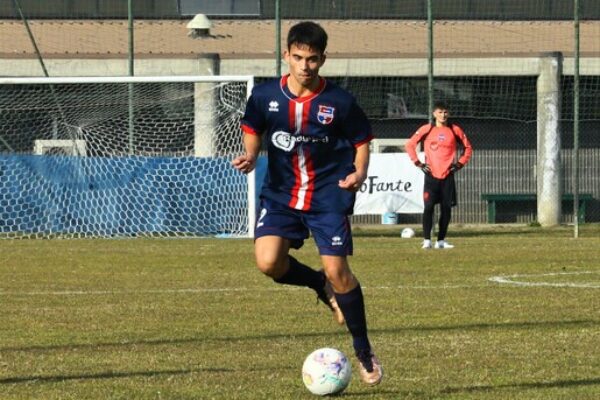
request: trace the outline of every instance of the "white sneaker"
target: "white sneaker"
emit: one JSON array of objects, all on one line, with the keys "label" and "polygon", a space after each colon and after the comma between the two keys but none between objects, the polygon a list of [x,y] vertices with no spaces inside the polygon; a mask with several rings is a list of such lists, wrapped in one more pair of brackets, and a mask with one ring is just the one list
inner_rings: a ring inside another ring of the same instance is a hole
[{"label": "white sneaker", "polygon": [[438,240],[437,242],[436,240],[435,247],[437,249],[451,249],[455,247],[455,246],[450,244],[444,240]]},{"label": "white sneaker", "polygon": [[422,248],[425,249],[431,249],[432,247],[432,245],[431,240],[427,239],[426,238],[423,242]]}]

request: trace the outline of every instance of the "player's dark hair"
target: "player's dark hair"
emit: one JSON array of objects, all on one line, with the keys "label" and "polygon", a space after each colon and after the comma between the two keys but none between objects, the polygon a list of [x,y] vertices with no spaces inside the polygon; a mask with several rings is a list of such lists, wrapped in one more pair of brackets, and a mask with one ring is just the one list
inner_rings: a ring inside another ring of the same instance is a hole
[{"label": "player's dark hair", "polygon": [[439,109],[442,110],[449,110],[448,104],[443,101],[436,101],[433,106],[433,110]]},{"label": "player's dark hair", "polygon": [[287,41],[288,51],[292,45],[305,45],[314,50],[318,51],[323,54],[327,46],[328,35],[320,25],[314,22],[308,21],[295,24],[290,30],[288,34]]}]

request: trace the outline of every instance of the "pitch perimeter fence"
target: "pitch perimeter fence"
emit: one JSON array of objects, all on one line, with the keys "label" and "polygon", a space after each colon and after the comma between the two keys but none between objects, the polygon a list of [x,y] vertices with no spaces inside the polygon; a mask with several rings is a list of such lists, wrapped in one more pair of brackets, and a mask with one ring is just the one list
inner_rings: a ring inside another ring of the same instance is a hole
[{"label": "pitch perimeter fence", "polygon": [[[193,9],[202,14],[202,2],[137,0],[128,2],[10,1],[0,7],[0,76],[42,76],[44,66],[49,76],[150,74],[177,75],[205,73],[255,75],[257,83],[286,71],[281,61],[287,29],[299,19],[318,20],[329,33],[328,59],[321,72],[352,92],[372,120],[376,138],[405,139],[428,120],[433,99],[449,103],[454,121],[464,128],[474,147],[472,163],[458,174],[459,202],[452,221],[463,223],[487,223],[488,205],[481,194],[534,194],[538,191],[540,146],[544,144],[540,115],[544,116],[542,95],[549,91],[555,96],[556,144],[559,148],[557,175],[561,193],[591,194],[592,200],[586,200],[585,222],[600,222],[600,3],[593,0],[505,0],[387,1],[314,1],[270,0],[256,1],[258,12],[247,16],[236,12],[243,3],[230,0],[226,9],[208,15],[213,25],[207,36],[193,39],[186,28]],[[534,201],[499,202],[495,222],[536,223],[538,210]],[[556,85],[544,92],[540,62],[549,55],[557,59]],[[575,222],[573,203],[563,201],[560,223]],[[381,223],[381,215],[355,217],[356,222]],[[10,119],[11,107],[0,108],[0,126]],[[8,155],[14,143],[3,137],[0,151]],[[421,222],[418,215],[400,215],[400,222]],[[198,61],[210,60],[210,67],[198,67]]]}]

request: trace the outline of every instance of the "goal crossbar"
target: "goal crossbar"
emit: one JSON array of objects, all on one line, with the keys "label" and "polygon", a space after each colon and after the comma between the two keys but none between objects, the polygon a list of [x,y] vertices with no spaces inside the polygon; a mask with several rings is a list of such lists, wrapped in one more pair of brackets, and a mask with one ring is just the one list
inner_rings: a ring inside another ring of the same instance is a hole
[{"label": "goal crossbar", "polygon": [[250,93],[254,81],[254,77],[250,75],[223,75],[197,76],[193,75],[187,76],[181,76],[119,76],[115,77],[105,76],[91,76],[85,77],[81,76],[75,77],[0,77],[0,85],[9,84],[66,84],[121,83],[148,83],[207,82],[207,83],[243,81],[247,82]]}]

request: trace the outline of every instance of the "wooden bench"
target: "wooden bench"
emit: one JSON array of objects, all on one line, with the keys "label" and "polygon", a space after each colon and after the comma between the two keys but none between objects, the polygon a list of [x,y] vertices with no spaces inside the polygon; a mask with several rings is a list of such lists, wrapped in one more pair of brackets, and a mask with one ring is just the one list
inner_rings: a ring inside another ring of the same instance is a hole
[{"label": "wooden bench", "polygon": [[[536,201],[537,197],[536,194],[530,193],[517,194],[505,193],[485,193],[481,195],[481,199],[487,202],[487,223],[495,223],[496,219],[496,210],[498,202],[519,202]],[[585,222],[585,217],[586,203],[591,200],[593,200],[593,195],[589,193],[581,193],[578,197],[579,201],[578,214],[578,221],[582,223]],[[562,195],[562,201],[574,201],[574,195],[572,194],[566,193]]]}]

